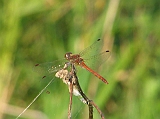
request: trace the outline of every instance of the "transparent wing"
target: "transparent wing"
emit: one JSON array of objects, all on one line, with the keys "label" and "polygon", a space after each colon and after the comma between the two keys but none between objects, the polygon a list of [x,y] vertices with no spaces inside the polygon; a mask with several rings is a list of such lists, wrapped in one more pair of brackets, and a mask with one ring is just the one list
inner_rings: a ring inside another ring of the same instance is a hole
[{"label": "transparent wing", "polygon": [[105,62],[109,57],[111,54],[108,50],[103,52],[102,52],[98,54],[94,55],[87,59],[84,59],[84,60],[89,66],[89,62],[92,62],[92,65],[94,62],[94,65],[96,61],[98,65],[99,66]]},{"label": "transparent wing", "polygon": [[98,67],[108,59],[111,53],[108,50],[100,52],[102,48],[102,45],[104,45],[103,42],[103,40],[99,39],[97,40],[90,46],[85,49],[81,52],[79,53],[80,55],[84,60],[87,66],[88,66],[93,69],[96,69]]},{"label": "transparent wing", "polygon": [[64,59],[60,60],[56,60],[52,62],[48,62],[40,64],[36,64],[33,69],[33,70],[37,72],[41,75],[42,75],[42,78],[44,78],[48,75],[56,72],[64,67],[66,60],[67,59]]},{"label": "transparent wing", "polygon": [[85,49],[79,53],[81,57],[85,58],[83,59],[88,59],[88,58],[93,56],[94,55],[99,53],[102,48],[103,42],[103,40],[99,39],[97,40],[90,46]]},{"label": "transparent wing", "polygon": [[107,51],[102,52],[98,54],[94,55],[87,59],[84,59],[85,64],[89,67],[95,70],[102,64],[110,57],[111,53],[107,50]]}]

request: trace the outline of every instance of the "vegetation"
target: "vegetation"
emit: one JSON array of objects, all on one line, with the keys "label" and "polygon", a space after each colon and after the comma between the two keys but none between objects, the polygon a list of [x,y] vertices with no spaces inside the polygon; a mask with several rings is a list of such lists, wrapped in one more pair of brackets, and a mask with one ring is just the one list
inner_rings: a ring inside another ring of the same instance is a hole
[{"label": "vegetation", "polygon": [[[48,62],[63,58],[66,52],[71,51],[74,53],[78,53],[99,38],[104,40],[103,49],[111,50],[111,54],[107,61],[101,66],[98,72],[108,80],[109,84],[107,85],[103,83],[85,70],[78,72],[79,81],[82,88],[86,95],[96,103],[102,111],[107,119],[159,119],[160,117],[160,62],[160,29],[159,25],[160,17],[160,0],[135,0],[131,1],[125,0],[112,0],[108,1],[104,0],[87,1],[83,0],[79,1],[49,0],[6,0],[0,0],[0,104],[0,118],[7,119],[15,119],[20,113],[35,97],[43,88],[54,75],[52,75],[46,80],[41,79],[41,73],[38,73],[33,70],[33,66],[38,63]],[[58,79],[56,79],[46,90],[19,119],[67,119],[69,99],[68,87]],[[88,118],[88,107],[75,97],[73,98],[72,119],[84,119]],[[94,114],[95,119],[100,119],[100,117],[95,109]]]}]

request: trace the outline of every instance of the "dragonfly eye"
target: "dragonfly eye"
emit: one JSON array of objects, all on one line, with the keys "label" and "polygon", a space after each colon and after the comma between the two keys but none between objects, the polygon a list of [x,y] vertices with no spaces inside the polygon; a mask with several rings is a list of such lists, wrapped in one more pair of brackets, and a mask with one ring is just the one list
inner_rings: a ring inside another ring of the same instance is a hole
[{"label": "dragonfly eye", "polygon": [[66,53],[65,56],[66,59],[70,59],[72,53],[68,52],[70,53]]}]

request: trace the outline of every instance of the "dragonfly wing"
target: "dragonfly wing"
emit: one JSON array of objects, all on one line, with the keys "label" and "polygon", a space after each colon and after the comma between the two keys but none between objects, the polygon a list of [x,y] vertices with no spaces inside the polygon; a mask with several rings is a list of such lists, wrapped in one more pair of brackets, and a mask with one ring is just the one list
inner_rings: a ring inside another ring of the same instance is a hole
[{"label": "dragonfly wing", "polygon": [[88,67],[89,67],[95,70],[96,68],[97,70],[97,66],[98,67],[102,64],[108,59],[111,54],[109,51],[106,51],[102,52],[98,54],[91,56],[90,58],[84,59],[84,61]]},{"label": "dragonfly wing", "polygon": [[93,56],[94,55],[99,53],[101,49],[103,44],[103,40],[99,39],[97,40],[90,46],[86,48],[82,51],[79,53],[81,57],[84,57],[82,58],[86,59]]},{"label": "dragonfly wing", "polygon": [[40,64],[36,64],[34,67],[34,70],[39,73],[44,74],[48,74],[56,72],[64,67],[66,60],[67,59],[61,59],[63,60],[58,60],[51,62],[44,63]]}]

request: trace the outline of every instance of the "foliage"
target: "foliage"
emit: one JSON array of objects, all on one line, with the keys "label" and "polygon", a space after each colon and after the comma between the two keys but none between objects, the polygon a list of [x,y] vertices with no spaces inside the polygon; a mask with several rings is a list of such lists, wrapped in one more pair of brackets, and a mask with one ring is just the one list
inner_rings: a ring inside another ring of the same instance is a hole
[{"label": "foliage", "polygon": [[[79,52],[99,38],[103,38],[104,42],[103,48],[111,51],[111,55],[107,61],[100,68],[99,73],[106,77],[110,85],[106,85],[85,71],[78,71],[79,82],[85,94],[97,104],[104,114],[107,119],[153,119],[160,119],[160,101],[159,97],[160,89],[160,74],[159,76],[160,68],[159,62],[160,60],[160,39],[159,29],[160,13],[160,0],[138,0],[128,1],[112,0],[108,1],[104,0],[87,1],[83,0],[82,1],[34,0],[22,1],[24,0],[0,0],[0,101],[1,105],[0,114],[0,118],[9,119],[15,118],[22,111],[21,108],[25,108],[34,98],[46,84],[49,78],[45,81],[42,80],[37,73],[33,71],[34,64],[38,63],[47,62],[63,58],[66,51]],[[63,119],[67,118],[67,114],[69,99],[69,95],[67,86],[57,79],[46,89],[51,93],[49,94],[44,92],[24,114],[20,118],[45,118]],[[88,118],[88,113],[87,106],[83,104],[74,96],[72,113],[73,117],[77,119]],[[95,119],[100,118],[95,109],[94,112]]]}]

